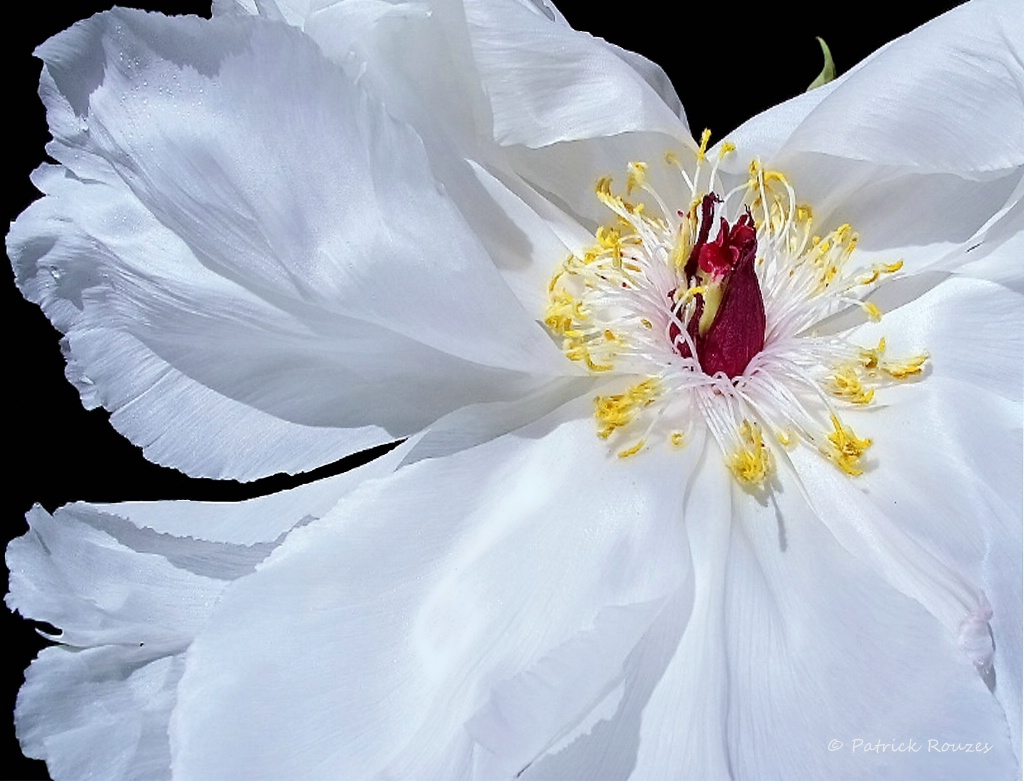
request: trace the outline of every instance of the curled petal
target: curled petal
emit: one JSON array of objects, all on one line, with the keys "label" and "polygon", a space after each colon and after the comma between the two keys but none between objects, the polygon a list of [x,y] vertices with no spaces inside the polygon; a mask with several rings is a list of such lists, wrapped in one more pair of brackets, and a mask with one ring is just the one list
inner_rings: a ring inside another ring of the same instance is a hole
[{"label": "curled petal", "polygon": [[29,532],[9,544],[6,560],[12,576],[6,605],[24,616],[59,628],[59,645],[45,649],[26,673],[26,682],[18,697],[14,720],[25,755],[46,760],[52,777],[59,780],[83,777],[169,779],[172,767],[168,728],[187,649],[229,583],[252,573],[292,529],[319,517],[362,480],[389,473],[403,456],[400,449],[360,469],[313,485],[238,504],[185,502],[132,503],[121,505],[70,504],[51,515],[37,507],[28,514]]},{"label": "curled petal", "polygon": [[70,373],[87,405],[111,408],[114,424],[160,462],[197,474],[248,479],[274,472],[304,470],[370,445],[410,434],[463,404],[515,398],[564,368],[558,352],[516,299],[458,211],[438,189],[416,133],[390,117],[296,30],[250,18],[176,19],[119,11],[84,22],[40,48],[45,66],[41,85],[55,139],[49,150],[64,166],[40,170],[35,181],[47,195],[17,221],[7,241],[21,287],[66,334]]}]

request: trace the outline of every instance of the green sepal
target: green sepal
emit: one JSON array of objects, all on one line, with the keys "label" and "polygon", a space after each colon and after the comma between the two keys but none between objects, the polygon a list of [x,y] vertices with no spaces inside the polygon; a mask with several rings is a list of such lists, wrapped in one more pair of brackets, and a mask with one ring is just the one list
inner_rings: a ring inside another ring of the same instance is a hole
[{"label": "green sepal", "polygon": [[816,38],[821,48],[824,60],[824,66],[820,73],[808,87],[807,92],[828,83],[836,78],[836,68],[829,48],[826,43],[820,36]]}]

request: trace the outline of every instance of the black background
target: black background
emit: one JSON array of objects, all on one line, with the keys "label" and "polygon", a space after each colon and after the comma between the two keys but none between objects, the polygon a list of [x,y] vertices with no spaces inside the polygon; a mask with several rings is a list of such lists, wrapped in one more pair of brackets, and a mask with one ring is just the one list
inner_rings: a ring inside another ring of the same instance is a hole
[{"label": "black background", "polygon": [[[744,14],[736,4],[669,2],[626,2],[611,13],[595,13],[592,1],[576,0],[558,5],[574,26],[646,55],[667,70],[683,102],[693,132],[709,127],[718,139],[747,118],[803,90],[821,69],[821,55],[813,36],[820,35],[829,43],[841,73],[879,46],[957,4],[948,0],[929,0],[900,8],[899,19],[892,15],[893,4],[804,2],[762,3],[758,14]],[[8,463],[0,521],[4,542],[25,531],[24,513],[37,501],[50,511],[72,500],[109,501],[164,498],[237,499],[297,484],[297,478],[273,478],[244,486],[188,479],[176,472],[146,463],[139,451],[109,428],[104,411],[84,412],[74,389],[65,381],[57,334],[39,310],[20,298],[9,270],[0,285],[7,324],[2,342]],[[12,221],[37,195],[27,177],[43,160],[47,133],[43,109],[35,93],[41,64],[30,55],[36,45],[78,20],[109,7],[109,3],[78,0],[74,12],[56,3],[20,4],[18,21],[9,16],[3,32],[7,64],[6,129],[13,139],[5,153],[5,220]],[[24,669],[43,644],[28,623],[0,608],[6,658],[0,692],[0,779],[46,779],[45,765],[22,758],[14,737],[12,711]],[[147,10],[208,15],[209,2],[162,0],[145,3]],[[315,473],[337,472],[355,463],[350,459]]]}]

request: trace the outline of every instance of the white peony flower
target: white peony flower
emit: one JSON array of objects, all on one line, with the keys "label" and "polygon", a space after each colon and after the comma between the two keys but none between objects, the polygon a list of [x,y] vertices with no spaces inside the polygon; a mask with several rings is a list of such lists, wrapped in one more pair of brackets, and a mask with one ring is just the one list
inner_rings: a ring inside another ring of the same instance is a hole
[{"label": "white peony flower", "polygon": [[884,48],[838,80],[757,116],[715,145],[692,137],[665,74],[643,58],[576,31],[544,0],[341,0],[334,2],[215,0],[213,21],[116,10],[82,22],[39,48],[54,160],[33,176],[44,195],[13,224],[7,243],[19,286],[64,333],[69,377],[150,459],[198,475],[245,479],[315,468],[346,453],[408,437],[395,451],[351,473],[238,505],[187,503],[85,505],[29,513],[30,532],[9,546],[10,607],[63,632],[29,669],[15,714],[22,746],[57,778],[594,779],[1017,778],[1021,759],[1021,466],[1024,257],[1024,18],[1014,0],[974,0]]}]

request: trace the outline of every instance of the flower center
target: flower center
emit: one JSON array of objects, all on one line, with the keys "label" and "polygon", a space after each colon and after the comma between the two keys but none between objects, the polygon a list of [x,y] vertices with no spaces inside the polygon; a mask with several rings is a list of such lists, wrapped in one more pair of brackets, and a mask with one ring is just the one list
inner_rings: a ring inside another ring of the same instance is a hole
[{"label": "flower center", "polygon": [[594,399],[598,437],[622,442],[617,455],[629,458],[644,449],[650,437],[662,437],[672,446],[684,446],[691,428],[702,421],[715,438],[738,483],[752,490],[764,490],[772,479],[774,450],[805,443],[850,476],[860,475],[871,440],[858,437],[842,418],[843,407],[869,404],[880,386],[921,376],[927,355],[894,361],[885,356],[885,340],[869,349],[836,336],[816,336],[814,326],[837,312],[856,306],[873,321],[882,315],[865,297],[882,277],[899,272],[902,261],[865,267],[851,264],[858,238],[848,224],[816,236],[811,208],[798,202],[785,176],[751,161],[748,180],[728,191],[716,185],[718,164],[736,148],[724,142],[713,165],[705,159],[709,134],[705,130],[693,172],[685,171],[673,153],[666,155],[667,170],[680,177],[690,195],[687,209],[673,209],[648,181],[648,164],[630,163],[625,194],[614,193],[610,177],[598,181],[595,194],[615,218],[595,231],[595,244],[563,261],[549,282],[545,323],[568,357],[620,387],[618,391]]},{"label": "flower center", "polygon": [[[718,218],[718,235],[711,240],[710,233],[715,221],[716,206],[722,201],[710,192],[702,198],[700,231],[684,270],[689,289],[694,290],[695,308],[687,324],[688,341],[681,339],[681,329],[674,322],[669,325],[669,336],[677,353],[683,357],[690,357],[689,341],[695,345],[697,358],[704,372],[711,375],[721,372],[731,378],[741,375],[751,360],[764,347],[765,329],[764,304],[754,266],[757,244],[753,219],[748,209],[731,227],[725,218]],[[674,299],[675,289],[669,299]]]}]

